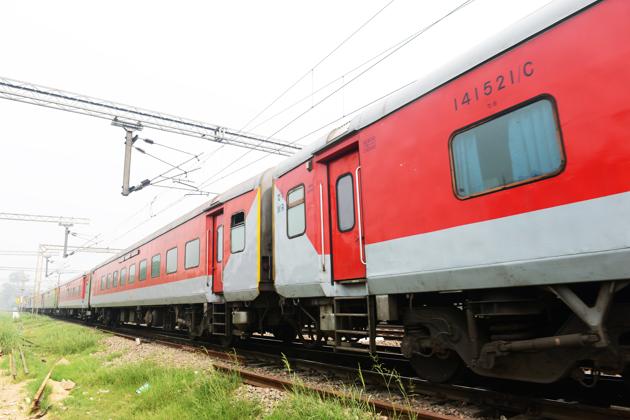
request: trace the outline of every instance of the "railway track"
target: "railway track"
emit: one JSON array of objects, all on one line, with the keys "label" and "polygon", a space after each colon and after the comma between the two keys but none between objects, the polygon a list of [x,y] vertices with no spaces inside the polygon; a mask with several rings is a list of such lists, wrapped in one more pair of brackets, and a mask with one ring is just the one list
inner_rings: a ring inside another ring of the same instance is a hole
[{"label": "railway track", "polygon": [[[608,389],[605,384],[603,390],[613,403],[603,405],[591,399],[589,403],[580,402],[595,390],[580,389],[583,395],[578,392],[567,398],[558,387],[540,386],[533,387],[501,380],[489,385],[475,386],[464,384],[435,384],[413,377],[411,368],[405,359],[393,353],[380,354],[376,358],[355,354],[335,353],[326,349],[310,349],[300,345],[279,347],[280,341],[261,337],[242,344],[237,351],[225,349],[213,343],[192,340],[181,334],[167,334],[161,331],[132,326],[117,328],[107,328],[96,326],[100,330],[127,339],[164,345],[192,352],[200,352],[222,361],[213,363],[217,369],[238,374],[247,384],[282,389],[291,389],[296,385],[288,378],[264,372],[266,368],[278,370],[288,363],[295,374],[307,376],[316,373],[331,378],[341,379],[353,385],[361,385],[368,389],[404,393],[409,399],[429,397],[440,403],[459,402],[477,406],[479,414],[488,417],[527,415],[531,418],[570,419],[630,419],[630,400],[620,388],[623,384],[611,383]],[[362,396],[376,411],[383,414],[422,419],[449,419],[454,418],[410,405]],[[306,388],[321,395],[341,399],[358,397],[330,388],[300,383]],[[574,383],[558,385],[564,389]],[[402,385],[402,389],[392,383]],[[531,389],[536,388],[532,396]],[[614,398],[610,397],[622,393]]]}]

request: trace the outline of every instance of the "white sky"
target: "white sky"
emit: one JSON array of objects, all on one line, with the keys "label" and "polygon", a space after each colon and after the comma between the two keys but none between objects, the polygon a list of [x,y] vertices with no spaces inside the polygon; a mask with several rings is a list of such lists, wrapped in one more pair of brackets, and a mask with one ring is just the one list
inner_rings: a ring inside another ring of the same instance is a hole
[{"label": "white sky", "polygon": [[[240,1],[219,2],[113,1],[104,2],[62,1],[4,2],[0,38],[3,42],[0,76],[7,77],[240,129],[264,107],[390,0]],[[90,225],[75,227],[71,245],[83,245],[87,238],[99,234],[97,246],[124,248],[208,199],[153,187],[122,198],[121,189],[124,132],[103,120],[0,99],[0,211],[90,218]],[[476,0],[394,54],[275,136],[290,142],[370,101],[441,67],[468,49],[544,5],[551,0]],[[248,129],[264,136],[273,133],[326,94],[342,85],[341,79],[311,99],[312,92],[456,8],[463,0],[396,0],[378,16]],[[51,223],[29,223],[0,220],[0,250],[36,251],[39,243],[63,243],[63,228]],[[228,171],[244,166],[243,170],[207,186],[206,190],[219,192],[282,160],[274,155],[254,164],[248,164],[263,155],[254,151]],[[203,140],[145,129],[140,135],[193,153],[212,152],[218,145]],[[199,183],[209,178],[246,150],[230,147],[213,154],[189,179]],[[135,152],[132,159],[132,185],[169,168]],[[58,257],[51,268],[87,270],[108,256],[104,254],[80,254],[64,260]],[[0,267],[35,267],[36,257],[0,256]],[[176,164],[187,156],[139,143],[146,150]],[[308,98],[299,106],[262,125],[256,124],[304,97]],[[323,131],[299,141],[303,145],[322,135]],[[43,288],[57,283],[56,276],[48,278]],[[11,272],[0,269],[0,284]],[[61,281],[76,275],[64,274]]]}]

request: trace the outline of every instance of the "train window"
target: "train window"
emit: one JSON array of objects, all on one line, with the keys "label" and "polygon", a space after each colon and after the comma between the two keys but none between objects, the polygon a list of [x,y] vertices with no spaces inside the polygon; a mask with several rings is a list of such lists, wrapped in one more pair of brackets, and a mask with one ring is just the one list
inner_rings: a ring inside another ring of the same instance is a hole
[{"label": "train window", "polygon": [[175,273],[177,270],[177,249],[176,247],[167,251],[166,256],[166,271],[168,274]]},{"label": "train window", "polygon": [[553,102],[549,99],[542,99],[506,113],[458,133],[452,138],[451,149],[456,194],[461,198],[467,198],[555,175],[562,170],[564,158]]},{"label": "train window", "polygon": [[139,264],[139,280],[141,281],[146,280],[147,276],[147,263],[146,259],[142,260],[141,260]]},{"label": "train window", "polygon": [[200,252],[200,242],[198,238],[197,239],[190,241],[185,244],[185,269],[193,268],[199,266]]},{"label": "train window", "polygon": [[135,264],[131,264],[129,267],[129,271],[128,284],[131,284],[135,282],[136,267]]},{"label": "train window", "polygon": [[111,283],[111,273],[108,273],[106,279],[106,289],[110,289]]},{"label": "train window", "polygon": [[103,290],[105,289],[105,277],[104,274],[101,278],[101,280],[100,289]]},{"label": "train window", "polygon": [[118,286],[118,271],[114,271],[113,276],[113,282],[112,287],[115,288]]},{"label": "train window", "polygon": [[231,253],[237,253],[243,251],[245,247],[245,216],[244,212],[239,212],[231,215],[230,243],[230,247]]},{"label": "train window", "polygon": [[219,225],[217,229],[216,248],[216,258],[217,262],[222,262],[223,256],[223,225]]},{"label": "train window", "polygon": [[290,238],[294,238],[302,235],[305,233],[306,225],[305,202],[305,196],[304,185],[300,185],[287,192],[287,236]]},{"label": "train window", "polygon": [[120,271],[120,286],[124,286],[126,282],[127,272],[126,268],[122,268]]},{"label": "train window", "polygon": [[151,262],[151,277],[154,278],[159,277],[160,273],[160,268],[161,258],[160,254],[157,254],[152,257]]},{"label": "train window", "polygon": [[337,179],[336,187],[337,217],[338,227],[339,231],[344,232],[352,230],[355,224],[354,196],[353,181],[352,174],[348,173],[341,176]]}]

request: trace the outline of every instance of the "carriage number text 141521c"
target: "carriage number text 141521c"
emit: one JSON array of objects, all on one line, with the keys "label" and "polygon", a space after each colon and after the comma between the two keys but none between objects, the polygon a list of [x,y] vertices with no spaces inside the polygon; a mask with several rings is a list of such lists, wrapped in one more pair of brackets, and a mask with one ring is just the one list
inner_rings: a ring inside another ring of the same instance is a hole
[{"label": "carriage number text 141521c", "polygon": [[534,65],[532,61],[527,61],[521,65],[500,74],[486,81],[482,84],[466,91],[461,96],[453,98],[454,109],[457,111],[466,106],[478,101],[510,86],[520,83],[522,78],[528,78],[534,75]]}]

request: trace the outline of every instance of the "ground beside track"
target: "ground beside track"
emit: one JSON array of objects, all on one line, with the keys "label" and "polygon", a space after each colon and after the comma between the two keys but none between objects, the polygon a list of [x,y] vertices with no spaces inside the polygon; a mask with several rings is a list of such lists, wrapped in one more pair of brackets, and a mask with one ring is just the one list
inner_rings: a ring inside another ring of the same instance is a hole
[{"label": "ground beside track", "polygon": [[[321,398],[305,392],[287,392],[244,386],[237,376],[218,373],[212,369],[212,358],[156,344],[144,343],[138,345],[132,341],[110,336],[79,325],[71,325],[43,317],[23,315],[21,322],[15,323],[5,316],[0,314],[0,346],[5,354],[0,359],[0,379],[3,385],[0,395],[0,419],[26,418],[29,401],[50,369],[59,359],[65,359],[63,363],[55,366],[41,405],[47,419],[201,419],[280,419],[291,418],[318,419],[362,419],[379,418],[367,406],[355,401],[338,401]],[[10,378],[8,350],[18,342],[22,344],[30,374],[25,374],[19,361],[17,379]],[[73,389],[60,397],[58,382],[69,379],[76,384]],[[139,394],[135,391],[147,382],[149,389]]]},{"label": "ground beside track", "polygon": [[[52,365],[62,357],[69,363],[56,366],[52,375],[55,392],[47,388],[42,406],[49,419],[83,419],[87,417],[95,419],[199,418],[246,419],[262,418],[269,419],[301,418],[308,419],[359,419],[382,418],[360,401],[340,401],[323,398],[299,389],[289,392],[243,385],[237,376],[219,374],[213,370],[213,358],[154,343],[137,343],[126,339],[105,334],[86,327],[56,321],[45,317],[23,316],[22,321],[16,324],[0,314],[0,346],[5,347],[1,342],[13,340],[11,331],[20,329],[30,374],[26,376],[20,366],[17,380],[12,380],[8,374],[8,356],[0,359],[0,378],[17,387],[22,394],[14,406],[23,413],[28,404],[23,399],[31,397]],[[58,396],[58,383],[64,379],[73,381],[77,386],[66,395]],[[135,391],[145,383],[149,384],[149,390],[138,395]],[[453,412],[460,418],[468,418],[465,412]],[[2,396],[0,392],[0,419],[2,419]],[[353,389],[359,394],[366,394],[365,389]],[[436,407],[437,412],[446,411],[444,407]],[[285,371],[281,373],[289,377],[294,377]],[[312,378],[304,378],[305,383]]]}]

